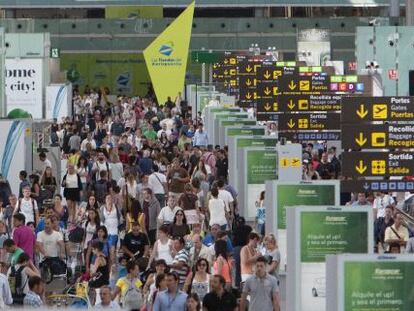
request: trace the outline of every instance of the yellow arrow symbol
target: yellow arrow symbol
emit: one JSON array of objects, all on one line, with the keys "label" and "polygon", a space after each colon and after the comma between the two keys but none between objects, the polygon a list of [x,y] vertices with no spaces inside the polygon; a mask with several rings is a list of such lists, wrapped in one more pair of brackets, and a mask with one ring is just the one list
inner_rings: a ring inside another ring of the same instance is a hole
[{"label": "yellow arrow symbol", "polygon": [[270,95],[272,92],[272,90],[267,87],[266,88],[264,91],[265,95]]},{"label": "yellow arrow symbol", "polygon": [[268,103],[266,103],[264,107],[265,110],[268,111],[270,110],[272,106]]},{"label": "yellow arrow symbol", "polygon": [[294,109],[295,107],[295,103],[294,105],[293,100],[290,100],[288,105],[287,105],[290,110]]},{"label": "yellow arrow symbol", "polygon": [[246,68],[246,72],[250,73],[253,69],[249,64]]},{"label": "yellow arrow symbol", "polygon": [[359,135],[359,137],[355,138],[355,142],[360,146],[366,145],[364,144],[367,142],[367,138],[364,138],[364,136],[362,132],[360,132]]},{"label": "yellow arrow symbol", "polygon": [[213,67],[215,70],[217,68],[217,64],[214,64]]},{"label": "yellow arrow symbol", "polygon": [[288,127],[292,129],[295,125],[295,124],[291,118],[288,123],[287,122]]},{"label": "yellow arrow symbol", "polygon": [[252,82],[249,78],[246,82],[247,87],[248,86],[251,86]]},{"label": "yellow arrow symbol", "polygon": [[252,97],[251,93],[249,91],[246,95],[246,99],[251,99]]},{"label": "yellow arrow symbol", "polygon": [[226,69],[224,72],[224,75],[227,75],[228,73],[228,71]]},{"label": "yellow arrow symbol", "polygon": [[228,64],[228,60],[226,59],[224,59],[224,64]]},{"label": "yellow arrow symbol", "polygon": [[271,75],[267,69],[264,75],[265,78],[268,79],[272,76]]},{"label": "yellow arrow symbol", "polygon": [[367,116],[368,112],[369,111],[365,109],[364,104],[361,104],[358,110],[356,110],[357,115],[362,119],[363,119]]},{"label": "yellow arrow symbol", "polygon": [[291,80],[288,86],[290,90],[294,90],[297,86],[294,82],[295,81]]},{"label": "yellow arrow symbol", "polygon": [[216,78],[217,76],[217,74],[213,74],[213,78]]},{"label": "yellow arrow symbol", "polygon": [[356,171],[360,174],[362,174],[367,170],[367,166],[365,166],[363,161],[361,159],[359,162],[359,165],[355,167]]}]

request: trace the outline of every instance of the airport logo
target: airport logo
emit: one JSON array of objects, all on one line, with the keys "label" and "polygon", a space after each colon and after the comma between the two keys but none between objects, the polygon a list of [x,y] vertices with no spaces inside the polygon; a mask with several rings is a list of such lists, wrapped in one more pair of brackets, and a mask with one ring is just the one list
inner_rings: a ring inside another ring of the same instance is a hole
[{"label": "airport logo", "polygon": [[169,43],[163,44],[161,45],[159,49],[159,53],[163,55],[168,57],[173,53],[174,49],[173,50],[174,44],[171,42],[167,42]]}]

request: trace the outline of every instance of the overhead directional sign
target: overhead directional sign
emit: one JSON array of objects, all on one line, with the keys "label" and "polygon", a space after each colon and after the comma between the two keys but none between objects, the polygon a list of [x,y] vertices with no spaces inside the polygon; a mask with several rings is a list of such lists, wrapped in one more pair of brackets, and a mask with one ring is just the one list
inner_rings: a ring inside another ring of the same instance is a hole
[{"label": "overhead directional sign", "polygon": [[278,80],[279,90],[281,94],[288,95],[313,94],[320,94],[325,92],[329,92],[329,87],[330,85],[329,80],[329,76],[325,74],[319,75],[301,75],[283,76]]},{"label": "overhead directional sign", "polygon": [[414,176],[414,153],[394,152],[346,152],[342,154],[343,159],[342,163],[343,163],[342,175],[348,177],[375,176]]},{"label": "overhead directional sign", "polygon": [[337,141],[341,139],[341,132],[339,131],[325,131],[321,132],[309,131],[303,131],[299,132],[283,132],[279,134],[279,137],[283,137],[287,139],[289,141],[301,143],[304,142],[319,140],[320,141]]},{"label": "overhead directional sign", "polygon": [[385,121],[389,122],[398,121],[414,121],[414,97],[344,97],[342,100],[342,123],[357,123],[375,121]]},{"label": "overhead directional sign", "polygon": [[313,114],[309,114],[297,113],[295,114],[281,114],[278,119],[279,131],[292,130],[331,130],[340,129],[340,114],[335,113],[327,114],[329,113]]},{"label": "overhead directional sign", "polygon": [[274,120],[275,117],[271,115],[289,112],[309,112],[322,111],[326,112],[333,111],[341,111],[341,95],[327,94],[325,95],[279,95],[275,98],[269,99],[261,99],[257,105],[257,114],[258,120],[264,121],[269,120]]},{"label": "overhead directional sign", "polygon": [[340,182],[341,188],[341,192],[368,192],[373,191],[396,192],[414,192],[414,181],[400,180],[343,180]]},{"label": "overhead directional sign", "polygon": [[342,141],[342,147],[345,149],[382,149],[387,148],[391,149],[402,148],[414,148],[414,125],[396,125],[386,124],[372,125],[364,124],[356,126],[353,124],[342,124],[341,129],[343,134]]}]

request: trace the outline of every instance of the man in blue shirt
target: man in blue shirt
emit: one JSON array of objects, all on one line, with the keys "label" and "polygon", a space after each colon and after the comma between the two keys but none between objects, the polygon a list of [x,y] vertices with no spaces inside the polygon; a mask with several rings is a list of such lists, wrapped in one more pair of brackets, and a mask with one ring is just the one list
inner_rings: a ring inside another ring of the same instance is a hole
[{"label": "man in blue shirt", "polygon": [[173,272],[166,273],[167,290],[158,293],[153,306],[153,311],[186,311],[186,306],[187,294],[182,291],[178,290],[178,282],[179,278],[177,274]]},{"label": "man in blue shirt", "polygon": [[193,139],[193,146],[207,146],[208,144],[208,137],[207,132],[203,131],[203,124],[200,123],[198,126],[198,129],[195,133]]},{"label": "man in blue shirt", "polygon": [[227,252],[229,253],[233,253],[233,246],[225,231],[220,231],[220,225],[214,223],[211,227],[210,231],[203,240],[203,244],[213,249],[214,251],[214,246],[215,240],[225,240],[227,244]]}]

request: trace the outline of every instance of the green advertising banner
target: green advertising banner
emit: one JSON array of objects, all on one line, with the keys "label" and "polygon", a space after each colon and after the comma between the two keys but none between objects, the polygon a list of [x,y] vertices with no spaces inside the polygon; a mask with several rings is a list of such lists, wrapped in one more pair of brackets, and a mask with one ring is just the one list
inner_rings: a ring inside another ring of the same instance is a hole
[{"label": "green advertising banner", "polygon": [[277,209],[278,229],[286,229],[286,206],[327,206],[336,204],[335,197],[335,185],[315,185],[309,184],[287,185],[279,184],[281,185],[277,185]]},{"label": "green advertising banner", "polygon": [[345,285],[344,289],[345,299],[344,303],[346,311],[410,311],[414,310],[414,289],[413,285],[414,275],[414,263],[401,261],[381,262],[355,262],[352,261],[344,263],[344,273]]},{"label": "green advertising banner", "polygon": [[250,136],[254,136],[265,135],[265,128],[246,128],[242,127],[236,128],[227,128],[227,136],[244,136],[242,135]]},{"label": "green advertising banner", "polygon": [[104,53],[98,53],[94,54],[61,54],[61,69],[67,71],[67,79],[75,85],[79,86],[81,92],[87,84],[90,87],[108,87],[112,94],[139,95],[137,94],[145,95],[147,91],[147,85],[150,80],[143,56],[142,54]]},{"label": "green advertising banner", "polygon": [[237,139],[237,148],[250,147],[276,147],[277,141],[278,141],[276,138],[272,139],[268,138],[252,137],[250,138],[241,138]]},{"label": "green advertising banner", "polygon": [[277,177],[277,153],[273,151],[262,151],[249,150],[247,153],[247,180],[248,184],[264,184],[266,180],[275,180]]},{"label": "green advertising banner", "polygon": [[300,219],[300,224],[301,262],[306,263],[310,263],[325,262],[326,255],[342,253],[368,253],[368,241],[367,230],[368,214],[365,212],[316,212],[317,211],[308,212],[302,211]]}]

